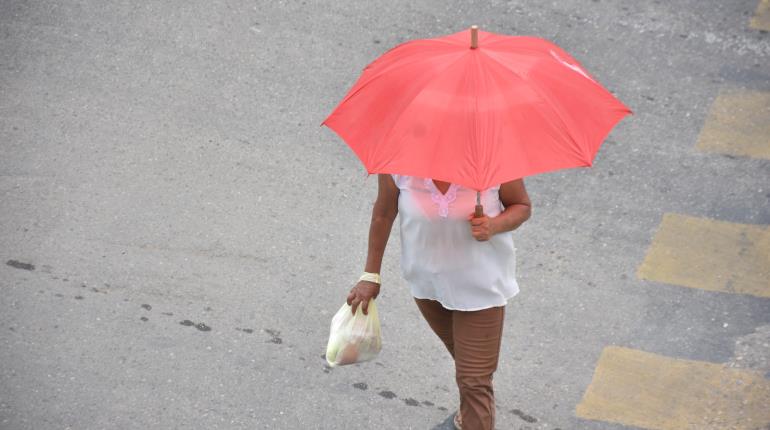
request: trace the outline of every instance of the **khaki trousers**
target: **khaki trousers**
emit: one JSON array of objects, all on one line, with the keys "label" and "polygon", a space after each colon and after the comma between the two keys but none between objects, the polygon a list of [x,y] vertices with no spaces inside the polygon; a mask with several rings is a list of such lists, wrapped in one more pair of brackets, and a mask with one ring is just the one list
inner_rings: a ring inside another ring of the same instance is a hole
[{"label": "khaki trousers", "polygon": [[435,300],[414,298],[419,309],[431,328],[444,344],[455,361],[456,381],[460,396],[460,410],[464,430],[493,430],[495,423],[495,403],[492,379],[497,368],[504,321],[505,306],[496,307],[475,311],[448,310]]}]

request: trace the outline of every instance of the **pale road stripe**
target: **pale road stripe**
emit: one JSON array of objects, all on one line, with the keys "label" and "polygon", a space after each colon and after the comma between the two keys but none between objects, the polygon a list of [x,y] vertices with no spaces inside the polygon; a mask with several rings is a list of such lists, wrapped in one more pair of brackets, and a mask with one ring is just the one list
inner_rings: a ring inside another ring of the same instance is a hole
[{"label": "pale road stripe", "polygon": [[760,0],[755,11],[754,15],[750,18],[749,27],[753,29],[760,30],[770,31],[770,0]]},{"label": "pale road stripe", "polygon": [[590,384],[576,408],[576,415],[580,418],[610,422],[647,429],[670,430],[747,430],[766,429],[770,422],[770,380],[765,379],[762,372],[727,367],[722,364],[673,358],[638,350],[615,346],[609,346],[603,349]]},{"label": "pale road stripe", "polygon": [[700,151],[711,152],[765,159],[770,159],[770,91],[758,91],[736,88],[722,88],[713,103],[699,135],[696,147]]},{"label": "pale road stripe", "polygon": [[637,278],[669,284],[712,291],[752,295],[762,297],[770,297],[770,227],[763,225],[755,225],[727,222],[666,212],[655,234],[644,260],[637,270]]}]

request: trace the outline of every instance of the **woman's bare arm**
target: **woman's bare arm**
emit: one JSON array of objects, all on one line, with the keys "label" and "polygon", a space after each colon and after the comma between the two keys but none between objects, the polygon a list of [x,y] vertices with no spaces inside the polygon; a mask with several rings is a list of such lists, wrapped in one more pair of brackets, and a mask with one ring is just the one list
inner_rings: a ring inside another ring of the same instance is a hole
[{"label": "woman's bare arm", "polygon": [[492,234],[514,230],[531,217],[531,203],[522,178],[501,184],[498,193],[505,210],[497,216],[491,219],[491,230]]},{"label": "woman's bare arm", "polygon": [[[399,190],[390,174],[378,174],[378,194],[373,207],[369,233],[367,257],[364,272],[380,273],[382,261],[389,236],[395,219],[398,213],[398,202]],[[379,284],[367,281],[359,281],[351,291],[347,298],[347,303],[352,306],[352,311],[354,315],[358,305],[362,304],[364,314],[368,314],[368,307],[369,299],[376,298],[379,293]]]},{"label": "woman's bare arm", "polygon": [[398,200],[399,190],[390,174],[378,174],[378,194],[373,207],[369,233],[368,252],[365,268],[365,272],[380,273],[382,260],[388,239],[395,219],[398,213]]}]

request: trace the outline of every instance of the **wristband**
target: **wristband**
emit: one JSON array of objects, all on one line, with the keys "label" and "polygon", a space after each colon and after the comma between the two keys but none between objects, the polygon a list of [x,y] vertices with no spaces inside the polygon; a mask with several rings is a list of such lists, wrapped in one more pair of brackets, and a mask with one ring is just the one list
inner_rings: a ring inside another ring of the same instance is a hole
[{"label": "wristband", "polygon": [[381,278],[379,274],[380,273],[376,273],[364,272],[359,279],[359,281],[367,281],[379,284],[381,284]]}]

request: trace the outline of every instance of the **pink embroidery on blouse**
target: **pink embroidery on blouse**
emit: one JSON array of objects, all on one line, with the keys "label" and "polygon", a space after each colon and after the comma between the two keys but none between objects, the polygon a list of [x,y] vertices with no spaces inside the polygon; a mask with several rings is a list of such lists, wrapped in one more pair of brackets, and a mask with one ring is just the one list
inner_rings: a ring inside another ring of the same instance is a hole
[{"label": "pink embroidery on blouse", "polygon": [[453,183],[451,183],[449,188],[445,194],[441,194],[440,190],[436,187],[431,178],[424,178],[425,185],[431,190],[431,200],[439,206],[439,215],[444,218],[448,217],[448,210],[449,204],[455,201],[457,185]]}]

